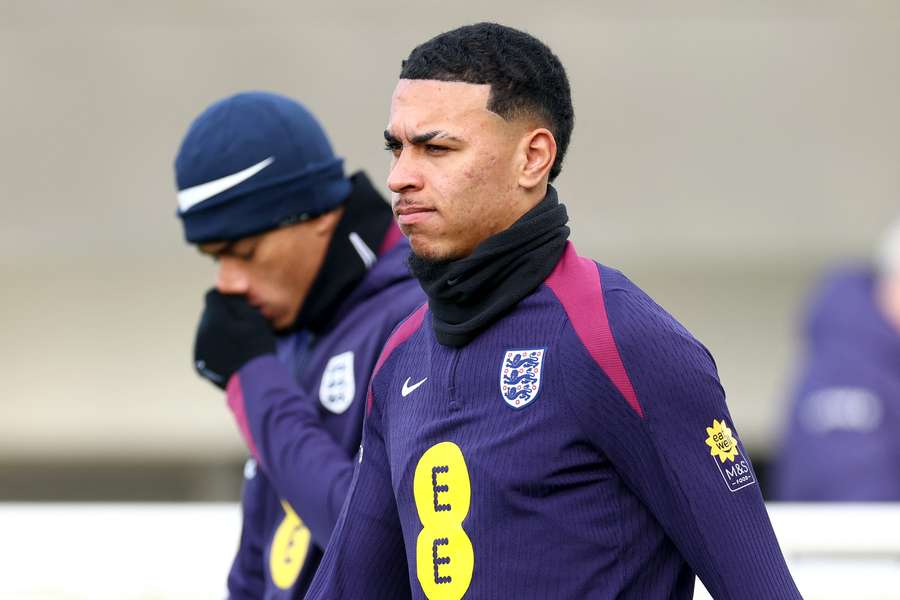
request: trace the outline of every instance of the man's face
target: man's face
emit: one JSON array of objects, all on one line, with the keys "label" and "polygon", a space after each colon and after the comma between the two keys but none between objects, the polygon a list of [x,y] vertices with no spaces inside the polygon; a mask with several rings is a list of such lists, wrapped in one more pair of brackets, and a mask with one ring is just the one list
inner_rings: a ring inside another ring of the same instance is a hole
[{"label": "man's face", "polygon": [[523,123],[509,122],[486,108],[491,86],[429,80],[399,80],[392,97],[389,124],[385,134],[387,146],[393,155],[388,185],[392,192],[392,206],[399,225],[417,255],[430,260],[456,259],[469,255],[482,240],[508,227],[524,213],[517,191],[517,174],[520,144],[527,131]]},{"label": "man's face", "polygon": [[230,242],[213,242],[200,245],[198,250],[215,258],[218,263],[218,269],[215,287],[222,293],[244,295],[252,306],[257,307],[276,331],[290,327],[294,323],[321,265],[331,235],[322,235],[320,219],[334,217],[332,212],[315,219]]}]

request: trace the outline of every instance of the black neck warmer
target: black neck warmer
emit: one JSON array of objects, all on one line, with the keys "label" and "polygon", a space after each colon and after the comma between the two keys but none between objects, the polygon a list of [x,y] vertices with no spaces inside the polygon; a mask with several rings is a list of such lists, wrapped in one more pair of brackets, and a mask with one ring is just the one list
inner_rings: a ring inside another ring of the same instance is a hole
[{"label": "black neck warmer", "polygon": [[567,210],[558,201],[555,189],[550,185],[543,200],[507,229],[481,242],[468,257],[450,261],[428,261],[411,253],[409,261],[411,270],[428,296],[436,340],[445,346],[460,347],[466,345],[484,329],[536,289],[549,275],[563,254],[569,233]]},{"label": "black neck warmer", "polygon": [[391,208],[373,186],[365,174],[359,171],[350,178],[353,186],[350,195],[344,204],[344,212],[334,232],[322,264],[297,317],[292,329],[307,329],[317,334],[326,331],[342,302],[363,278],[372,264],[367,265],[351,241],[351,234],[355,233],[372,253],[370,258],[375,259],[393,217]]}]

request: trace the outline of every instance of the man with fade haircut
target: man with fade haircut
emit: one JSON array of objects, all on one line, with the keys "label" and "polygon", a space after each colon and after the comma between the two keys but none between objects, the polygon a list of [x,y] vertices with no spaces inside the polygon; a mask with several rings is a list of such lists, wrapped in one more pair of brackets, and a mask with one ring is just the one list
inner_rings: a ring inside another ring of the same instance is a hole
[{"label": "man with fade haircut", "polygon": [[574,122],[569,86],[561,61],[542,43],[527,33],[485,22],[444,33],[414,49],[405,62],[392,98],[386,140],[393,159],[388,181],[395,215],[412,248],[411,265],[429,299],[393,333],[378,362],[370,387],[361,463],[308,599],[515,599],[692,598],[696,572],[715,598],[766,600],[800,598],[776,540],[752,468],[732,422],[711,356],[688,332],[621,273],[578,255],[568,238],[567,213],[550,182],[559,174]]},{"label": "man with fade haircut", "polygon": [[321,126],[307,109],[289,98],[266,92],[248,92],[229,97],[212,104],[190,125],[175,162],[179,209],[187,241],[219,263],[215,287],[208,292],[195,343],[195,367],[199,373],[223,390],[252,457],[247,463],[242,498],[243,526],[238,551],[227,580],[231,599],[300,599],[308,589],[349,487],[360,442],[367,384],[382,346],[399,321],[425,299],[407,267],[408,245],[392,220],[390,207],[361,172],[347,178]]}]

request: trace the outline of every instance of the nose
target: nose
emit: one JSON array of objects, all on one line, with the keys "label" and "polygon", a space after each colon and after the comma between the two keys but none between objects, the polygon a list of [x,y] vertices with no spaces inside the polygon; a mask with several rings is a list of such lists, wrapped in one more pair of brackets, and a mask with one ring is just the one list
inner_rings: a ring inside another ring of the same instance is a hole
[{"label": "nose", "polygon": [[245,270],[238,259],[232,257],[224,256],[219,259],[219,263],[216,281],[216,289],[223,294],[244,294],[248,291],[249,285],[249,279]]},{"label": "nose", "polygon": [[400,156],[394,159],[388,178],[387,184],[391,191],[398,194],[411,192],[421,190],[424,184],[424,180],[412,152],[400,152]]}]

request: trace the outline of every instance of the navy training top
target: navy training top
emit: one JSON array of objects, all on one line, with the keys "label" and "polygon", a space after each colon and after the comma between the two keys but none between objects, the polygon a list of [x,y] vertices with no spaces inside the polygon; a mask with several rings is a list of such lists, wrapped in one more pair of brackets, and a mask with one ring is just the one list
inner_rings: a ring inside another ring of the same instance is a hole
[{"label": "navy training top", "polygon": [[534,599],[692,598],[695,572],[716,599],[800,599],[774,534],[750,461],[736,433],[710,353],[676,321],[619,272],[578,256],[570,242],[554,271],[542,285],[465,347],[451,348],[436,343],[426,305],[414,312],[393,334],[379,360],[371,386],[359,469],[307,599]]},{"label": "navy training top", "polygon": [[243,524],[239,546],[227,581],[230,600],[293,600],[302,598],[309,586],[349,488],[362,433],[367,384],[384,343],[397,324],[425,298],[406,266],[409,245],[392,222],[376,262],[340,305],[334,317],[335,325],[317,338],[304,331],[279,337],[277,355],[266,355],[247,362],[229,382],[226,398],[252,456],[246,468],[242,502]]}]

